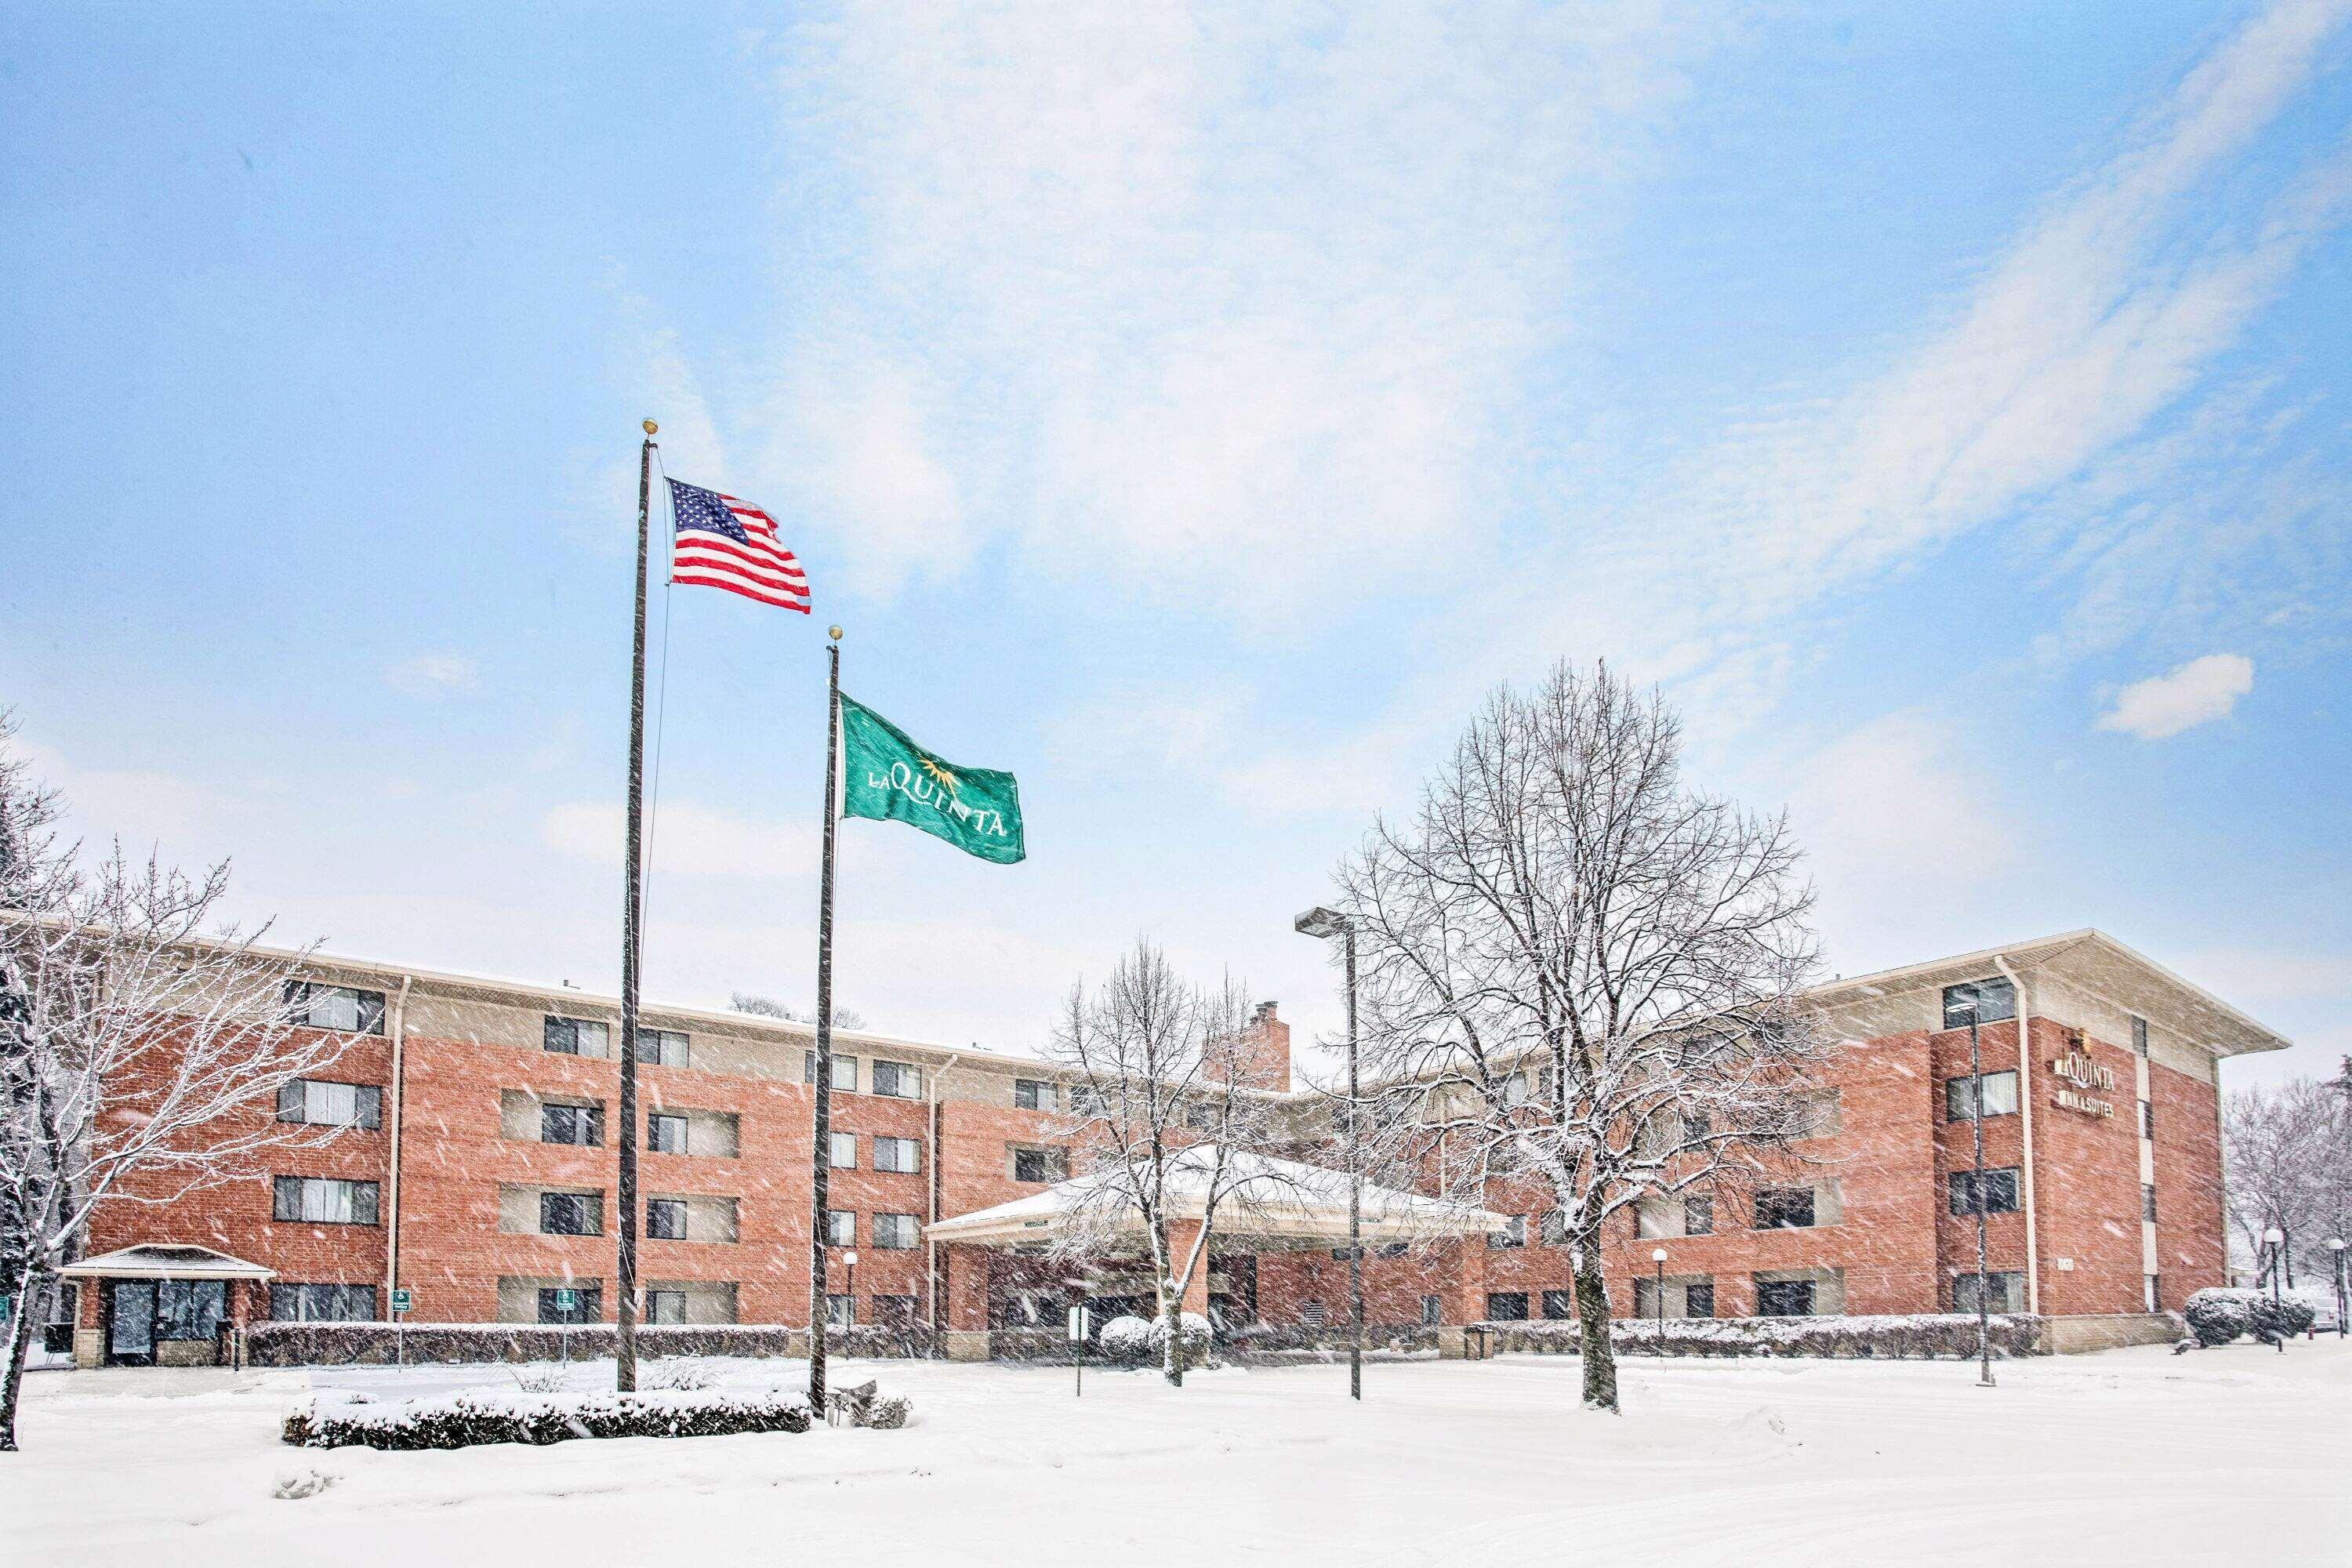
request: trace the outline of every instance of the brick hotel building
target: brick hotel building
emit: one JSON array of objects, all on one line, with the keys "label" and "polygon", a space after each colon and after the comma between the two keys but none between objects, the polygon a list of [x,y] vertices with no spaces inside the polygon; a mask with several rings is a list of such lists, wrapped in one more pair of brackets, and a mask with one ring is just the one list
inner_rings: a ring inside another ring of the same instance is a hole
[{"label": "brick hotel building", "polygon": [[[1788,1184],[1681,1198],[1626,1215],[1609,1240],[1605,1267],[1615,1312],[1699,1316],[1906,1313],[1973,1309],[1981,1289],[1997,1309],[2049,1315],[2053,1349],[2153,1338],[2190,1290],[2226,1282],[2218,1106],[2221,1059],[2288,1043],[2224,1003],[2099,932],[2087,931],[1825,984],[1812,993],[1841,1045],[1824,1076],[1815,1155]],[[353,1037],[331,1072],[282,1092],[276,1116],[348,1127],[326,1146],[282,1153],[269,1170],[172,1202],[103,1207],[57,1302],[50,1345],[82,1364],[213,1362],[256,1319],[383,1319],[399,1289],[414,1323],[606,1321],[613,1316],[617,1004],[579,992],[323,957],[308,964],[299,1000],[309,1025]],[[1018,1253],[932,1237],[929,1226],[1040,1192],[1067,1173],[1052,1121],[1068,1085],[1045,1063],[843,1030],[835,1036],[827,1284],[834,1322],[935,1328],[950,1355],[986,1356],[991,1335],[1052,1313]],[[814,1043],[806,1027],[743,1015],[647,1005],[640,1040],[641,1278],[651,1322],[806,1325]],[[1514,1217],[1500,1234],[1384,1250],[1366,1264],[1369,1321],[1433,1325],[1457,1350],[1464,1323],[1569,1316],[1569,1261],[1539,1209],[1496,1184],[1488,1206]],[[1347,1269],[1322,1246],[1219,1256],[1189,1304],[1231,1321],[1344,1322]],[[1270,1089],[1290,1091],[1288,1028],[1266,1003],[1253,1043]],[[1981,1114],[1988,1172],[1980,1193],[1972,1178],[1969,1118]],[[1965,1016],[1979,1012],[1983,1082],[1969,1079]],[[1976,1276],[1974,1207],[1990,1210],[1990,1269]]]}]

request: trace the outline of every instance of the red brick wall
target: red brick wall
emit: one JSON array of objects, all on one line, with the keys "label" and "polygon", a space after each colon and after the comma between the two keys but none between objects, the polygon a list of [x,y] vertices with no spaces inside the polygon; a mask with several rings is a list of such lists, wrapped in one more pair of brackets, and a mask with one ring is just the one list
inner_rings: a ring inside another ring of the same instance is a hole
[{"label": "red brick wall", "polygon": [[2191,1291],[2227,1284],[2226,1221],[2224,1214],[2216,1088],[2162,1065],[2150,1063],[2150,1091],[2154,1126],[2154,1157],[2158,1191],[2157,1238],[2162,1307],[2176,1311]]}]

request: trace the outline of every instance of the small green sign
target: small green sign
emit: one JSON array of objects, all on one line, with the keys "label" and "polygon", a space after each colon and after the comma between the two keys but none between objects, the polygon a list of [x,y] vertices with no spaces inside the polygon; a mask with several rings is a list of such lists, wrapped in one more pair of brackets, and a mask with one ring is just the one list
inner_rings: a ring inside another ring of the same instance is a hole
[{"label": "small green sign", "polygon": [[395,1315],[408,1312],[413,1306],[411,1291],[404,1288],[392,1290],[390,1298],[391,1310]]},{"label": "small green sign", "polygon": [[569,1312],[576,1310],[578,1306],[578,1294],[576,1290],[568,1289],[559,1289],[554,1291],[554,1305],[558,1310]]}]

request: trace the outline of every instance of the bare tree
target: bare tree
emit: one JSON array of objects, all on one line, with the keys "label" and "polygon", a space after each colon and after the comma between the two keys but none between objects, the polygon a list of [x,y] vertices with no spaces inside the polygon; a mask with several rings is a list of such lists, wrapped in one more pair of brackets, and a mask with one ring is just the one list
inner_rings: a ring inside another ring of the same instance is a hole
[{"label": "bare tree", "polygon": [[1639,694],[1602,668],[1587,676],[1561,665],[1531,694],[1499,690],[1474,719],[1407,821],[1381,821],[1337,876],[1343,907],[1357,925],[1365,1065],[1378,1085],[1360,1110],[1386,1163],[1416,1164],[1465,1200],[1484,1201],[1489,1184],[1545,1189],[1572,1265],[1588,1406],[1616,1410],[1618,1393],[1601,1250],[1604,1223],[1643,1199],[1759,1175],[1785,1162],[1816,1114],[1807,1079],[1822,1052],[1800,991],[1817,957],[1807,919],[1813,897],[1783,819],[1754,817],[1682,784],[1680,726],[1654,693]]},{"label": "bare tree", "polygon": [[[2352,1153],[2347,1152],[2347,1107],[2341,1090],[2305,1077],[2234,1091],[2227,1097],[2223,1114],[2224,1187],[2230,1219],[2265,1279],[2273,1267],[2283,1269],[2284,1285],[2294,1285],[2296,1252],[2307,1259],[2326,1258],[2326,1238],[2340,1235],[2352,1212]],[[2263,1243],[2264,1233],[2273,1226],[2281,1230],[2285,1241],[2274,1256]]]},{"label": "bare tree", "polygon": [[1213,988],[1182,983],[1158,947],[1140,939],[1097,991],[1074,985],[1046,1055],[1078,1078],[1057,1131],[1070,1139],[1077,1171],[1055,1249],[1067,1258],[1097,1258],[1139,1244],[1153,1271],[1157,1305],[1167,1339],[1162,1368],[1170,1383],[1181,1385],[1185,1364],[1181,1303],[1194,1279],[1209,1267],[1212,1234],[1243,1230],[1296,1176],[1267,1153],[1293,1138],[1279,1098],[1253,1087],[1246,1044],[1252,1013],[1244,992],[1229,980]]},{"label": "bare tree", "polygon": [[[814,1010],[796,1008],[763,994],[737,991],[730,994],[730,1010],[752,1016],[774,1018],[782,1021],[813,1026],[815,1021]],[[863,1030],[866,1026],[863,1016],[851,1010],[836,1005],[833,1010],[834,1027]]]},{"label": "bare tree", "polygon": [[250,938],[206,933],[227,884],[225,865],[195,878],[113,853],[90,870],[57,831],[57,798],[34,782],[0,726],[0,1289],[14,1300],[0,1376],[0,1452],[16,1450],[15,1413],[29,1342],[33,1307],[101,1205],[171,1203],[193,1191],[257,1173],[254,1156],[270,1149],[321,1142],[341,1130],[275,1121],[278,1085],[331,1063],[347,1046],[348,1037],[292,1026],[287,981],[299,956],[259,951]]}]

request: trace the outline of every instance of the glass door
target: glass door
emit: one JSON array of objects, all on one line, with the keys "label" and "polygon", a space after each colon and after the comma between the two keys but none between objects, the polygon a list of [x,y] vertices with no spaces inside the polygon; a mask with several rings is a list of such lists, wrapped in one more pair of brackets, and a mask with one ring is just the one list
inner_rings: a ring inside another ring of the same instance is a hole
[{"label": "glass door", "polygon": [[110,1361],[118,1364],[144,1365],[152,1364],[155,1300],[155,1287],[151,1280],[116,1280],[110,1282],[110,1307],[108,1344]]}]

